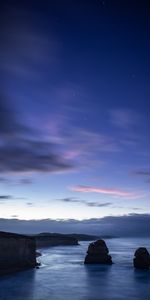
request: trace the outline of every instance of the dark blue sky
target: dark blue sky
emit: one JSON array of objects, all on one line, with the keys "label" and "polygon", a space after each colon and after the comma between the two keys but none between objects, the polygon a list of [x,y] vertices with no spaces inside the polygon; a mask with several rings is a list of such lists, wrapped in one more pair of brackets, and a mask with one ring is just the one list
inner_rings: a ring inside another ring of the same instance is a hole
[{"label": "dark blue sky", "polygon": [[112,1],[108,0],[100,1],[70,0],[38,1],[1,1],[1,11],[0,15],[1,23],[1,48],[0,53],[2,62],[0,67],[1,83],[0,113],[1,117],[0,130],[0,170],[1,198],[1,218],[40,219],[48,218],[57,219],[80,219],[99,218],[110,215],[115,216],[136,213],[150,213],[149,197],[150,175],[149,129],[150,125],[150,57],[150,4],[146,1]]}]

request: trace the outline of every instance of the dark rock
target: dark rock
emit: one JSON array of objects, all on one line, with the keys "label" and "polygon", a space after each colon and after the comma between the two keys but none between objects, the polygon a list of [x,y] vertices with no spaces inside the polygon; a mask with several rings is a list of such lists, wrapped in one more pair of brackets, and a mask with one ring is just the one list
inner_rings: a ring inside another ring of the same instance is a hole
[{"label": "dark rock", "polygon": [[81,241],[94,241],[99,238],[98,236],[85,234],[78,234],[72,233],[74,234],[66,234],[66,236],[75,238],[76,240]]},{"label": "dark rock", "polygon": [[76,238],[68,236],[69,235],[54,233],[41,233],[34,236],[36,241],[36,247],[38,248],[54,246],[66,246],[75,245],[79,245],[78,240]]},{"label": "dark rock", "polygon": [[41,265],[37,265],[36,268],[37,269],[41,268],[39,266]]},{"label": "dark rock", "polygon": [[150,267],[150,255],[147,249],[143,247],[141,247],[136,250],[134,256],[136,257],[133,259],[133,263],[135,268],[144,269],[149,269]]},{"label": "dark rock", "polygon": [[109,251],[104,240],[100,239],[102,240],[97,240],[97,241],[90,244],[89,245],[86,257],[84,263],[87,264],[112,264],[112,260],[110,254],[109,256]]},{"label": "dark rock", "polygon": [[37,251],[36,251],[36,257],[39,257],[43,255],[39,252]]},{"label": "dark rock", "polygon": [[39,269],[41,265],[40,261],[39,263],[38,261],[36,264],[36,269]]},{"label": "dark rock", "polygon": [[5,232],[0,232],[0,274],[5,274],[18,271],[29,268],[33,268],[36,267],[36,245],[35,240],[34,238],[23,235]]}]

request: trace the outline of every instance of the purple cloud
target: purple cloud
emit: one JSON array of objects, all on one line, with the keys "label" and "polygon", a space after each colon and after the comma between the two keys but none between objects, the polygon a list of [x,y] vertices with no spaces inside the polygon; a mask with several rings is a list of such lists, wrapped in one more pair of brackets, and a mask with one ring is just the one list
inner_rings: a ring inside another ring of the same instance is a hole
[{"label": "purple cloud", "polygon": [[134,127],[132,126],[137,126],[141,118],[140,114],[136,113],[134,110],[128,109],[114,109],[110,111],[110,119],[112,124],[123,129],[128,129]]},{"label": "purple cloud", "polygon": [[17,117],[16,113],[12,109],[8,109],[5,99],[2,96],[0,99],[0,105],[2,116],[0,126],[0,137],[1,141],[0,146],[0,171],[4,173],[13,172],[17,173],[24,172],[57,172],[69,170],[72,168],[72,165],[64,158],[62,154],[58,153],[59,152],[56,148],[54,144],[48,141],[44,140],[39,136],[38,132],[33,131],[30,127],[21,124]]}]

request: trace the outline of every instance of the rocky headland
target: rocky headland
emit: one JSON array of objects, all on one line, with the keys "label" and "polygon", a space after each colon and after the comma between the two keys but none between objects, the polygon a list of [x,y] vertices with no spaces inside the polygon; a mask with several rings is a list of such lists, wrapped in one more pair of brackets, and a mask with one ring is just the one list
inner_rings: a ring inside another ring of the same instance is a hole
[{"label": "rocky headland", "polygon": [[36,241],[36,247],[38,248],[54,246],[60,246],[79,245],[78,240],[77,238],[63,234],[53,233],[39,233],[41,234],[34,235],[34,237]]},{"label": "rocky headland", "polygon": [[1,231],[0,234],[0,275],[9,273],[22,270],[25,269],[32,268],[36,267],[37,264],[36,259],[36,243],[34,238],[29,236],[12,233],[4,232]]}]

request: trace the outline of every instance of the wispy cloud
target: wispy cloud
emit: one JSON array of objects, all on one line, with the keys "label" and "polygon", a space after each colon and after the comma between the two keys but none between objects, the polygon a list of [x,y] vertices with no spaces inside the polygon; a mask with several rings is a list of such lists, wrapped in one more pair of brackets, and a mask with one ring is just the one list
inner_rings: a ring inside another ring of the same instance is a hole
[{"label": "wispy cloud", "polygon": [[9,180],[8,179],[4,177],[0,177],[0,183],[4,184],[8,184],[9,182]]},{"label": "wispy cloud", "polygon": [[[44,67],[46,64],[51,68],[56,67],[59,59],[59,52],[61,48],[61,42],[55,37],[51,33],[47,38],[47,36],[39,27],[39,20],[36,15],[33,11],[29,11],[27,7],[24,9],[17,5],[9,3],[9,5],[3,5],[3,9],[2,12],[4,17],[2,19],[3,34],[2,37],[2,46],[0,52],[2,58],[1,69],[9,76],[15,76],[16,78],[33,81],[37,80],[41,80],[41,75],[44,76]],[[28,19],[28,22],[25,21]]]},{"label": "wispy cloud", "polygon": [[28,185],[32,184],[33,182],[31,178],[24,178],[20,179],[19,183],[21,184]]},{"label": "wispy cloud", "polygon": [[27,202],[26,205],[29,206],[33,206],[33,203],[31,202]]},{"label": "wispy cloud", "polygon": [[150,171],[147,171],[139,170],[132,173],[135,175],[141,176],[148,177],[146,176],[150,177]]},{"label": "wispy cloud", "polygon": [[150,171],[141,170],[137,170],[137,171],[132,172],[132,175],[137,176],[141,178],[143,178],[145,183],[150,183]]},{"label": "wispy cloud", "polygon": [[64,198],[56,199],[56,200],[64,202],[75,202],[75,203],[79,201],[75,198],[73,197],[66,197],[68,198]]},{"label": "wispy cloud", "polygon": [[91,129],[87,129],[81,126],[73,125],[73,120],[68,118],[65,114],[63,114],[50,116],[47,118],[51,120],[42,125],[46,128],[44,128],[44,134],[47,134],[50,140],[54,142],[59,145],[69,145],[69,149],[68,147],[67,152],[76,157],[82,155],[83,153],[86,154],[98,152],[115,152],[120,150],[119,144],[116,139],[108,134],[96,131],[92,131]]},{"label": "wispy cloud", "polygon": [[141,119],[141,118],[140,114],[136,113],[134,110],[128,109],[114,109],[110,111],[110,120],[112,124],[116,126],[124,129],[128,129],[132,127],[133,126],[137,125]]},{"label": "wispy cloud", "polygon": [[143,211],[143,209],[138,207],[133,207],[131,208],[135,211]]},{"label": "wispy cloud", "polygon": [[16,144],[12,143],[7,143],[0,147],[0,162],[1,160],[0,169],[1,172],[13,172],[17,173],[26,172],[58,172],[67,170],[71,169],[71,165],[66,161],[65,161],[61,155],[56,154],[52,152],[51,148],[51,144],[47,144],[46,142],[38,141],[33,141],[27,140],[25,141],[21,140],[17,141],[16,139]]},{"label": "wispy cloud", "polygon": [[145,181],[146,183],[150,183],[150,179],[149,179]]},{"label": "wispy cloud", "polygon": [[0,195],[0,202],[3,201],[11,200],[14,199],[13,196],[9,195]]},{"label": "wispy cloud", "polygon": [[65,160],[74,164],[75,164],[77,170],[85,168],[92,169],[94,164],[94,166],[105,163],[104,158],[99,154],[110,153],[115,153],[121,151],[120,144],[116,138],[105,133],[104,132],[96,131],[82,127],[76,124],[73,119],[68,119],[66,113],[57,114],[52,116],[50,115],[47,119],[51,121],[45,121],[45,125],[43,125],[43,134],[48,138],[51,143],[55,143],[58,147],[62,149],[62,154]]},{"label": "wispy cloud", "polygon": [[[20,103],[20,98],[18,98],[20,83],[27,87],[29,80],[32,87],[33,96],[31,100],[35,101],[35,91],[39,85],[39,91],[43,94],[41,87],[45,74],[47,78],[47,70],[50,69],[52,73],[56,68],[60,56],[61,42],[57,37],[49,32],[49,34],[45,33],[40,26],[39,19],[34,11],[29,11],[27,6],[23,7],[19,5],[9,3],[9,5],[3,5],[2,12],[3,16],[2,21],[3,28],[1,37],[2,41],[2,46],[0,50],[0,54],[3,59],[0,68],[6,79],[6,84],[12,80],[18,87],[15,91],[15,97],[14,102],[16,102],[17,110]],[[12,172],[16,173],[25,172],[61,172],[70,169],[70,164],[56,148],[56,143],[40,136],[38,130],[34,133],[33,126],[34,121],[30,127],[19,121],[18,116],[11,106],[11,101],[6,102],[8,99],[2,95],[0,99],[0,138],[2,139],[0,143],[0,171],[4,173]],[[12,89],[7,89],[4,94],[11,94],[12,99],[14,95]],[[24,95],[19,95],[23,100]],[[30,94],[27,98],[31,98]],[[39,79],[39,84],[37,83]],[[36,98],[36,103],[38,102]]]},{"label": "wispy cloud", "polygon": [[103,188],[99,187],[91,186],[78,185],[70,188],[72,191],[84,193],[97,193],[104,194],[116,197],[120,197],[132,199],[135,199],[140,197],[140,195],[136,195],[138,194],[133,192],[123,190],[116,188]]},{"label": "wispy cloud", "polygon": [[112,205],[112,203],[110,202],[99,203],[95,202],[88,202],[88,204],[87,205],[91,207],[107,207]]},{"label": "wispy cloud", "polygon": [[112,205],[112,203],[110,202],[105,202],[101,203],[92,201],[81,200],[73,197],[69,197],[65,198],[59,199],[56,200],[68,203],[77,203],[82,204],[86,206],[93,207],[107,207]]},{"label": "wispy cloud", "polygon": [[8,108],[5,99],[1,95],[0,102],[0,108],[2,116],[0,126],[0,136],[1,140],[0,145],[0,171],[4,173],[12,172],[16,173],[27,172],[54,172],[67,171],[72,168],[70,163],[56,150],[55,144],[51,143],[50,141],[44,140],[38,135],[38,132],[33,132],[32,128],[22,125],[18,119],[15,112],[11,109]]}]

